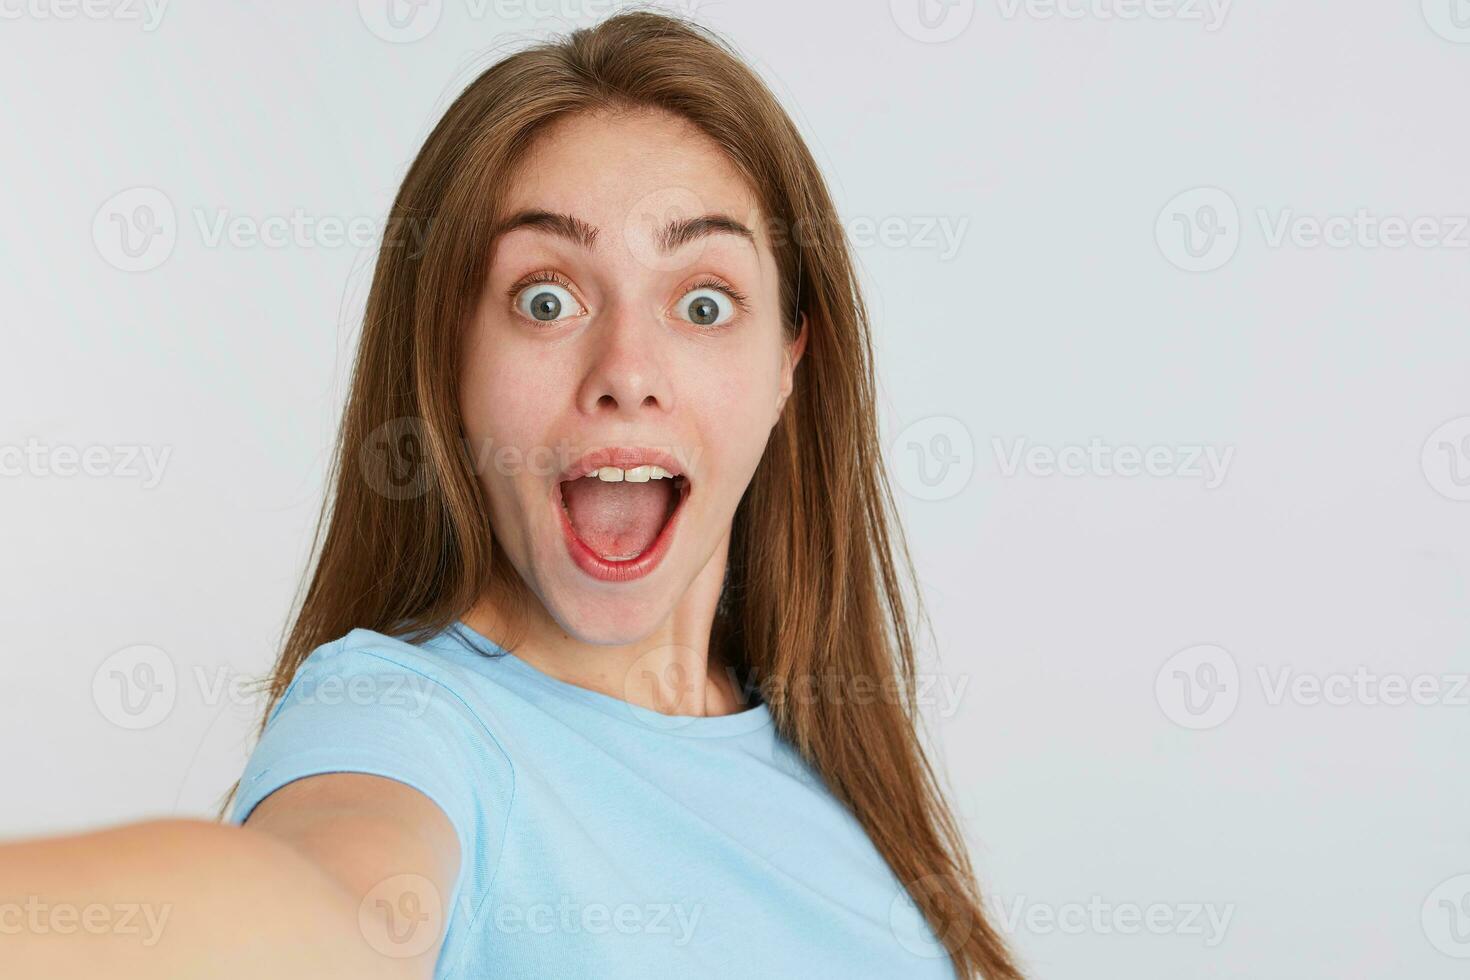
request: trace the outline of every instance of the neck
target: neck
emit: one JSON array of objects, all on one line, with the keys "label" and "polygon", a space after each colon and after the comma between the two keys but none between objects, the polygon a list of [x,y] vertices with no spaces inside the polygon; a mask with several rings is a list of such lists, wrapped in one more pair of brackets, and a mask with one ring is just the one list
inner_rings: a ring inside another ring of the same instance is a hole
[{"label": "neck", "polygon": [[730,714],[752,706],[742,695],[732,668],[711,654],[710,640],[715,610],[723,587],[728,541],[722,544],[664,622],[647,636],[628,644],[600,644],[583,641],[560,626],[532,591],[526,588],[525,614],[513,622],[509,603],[489,591],[461,618],[469,627],[509,650],[506,638],[516,636],[515,656],[558,680],[624,700],[663,714],[705,716]]}]

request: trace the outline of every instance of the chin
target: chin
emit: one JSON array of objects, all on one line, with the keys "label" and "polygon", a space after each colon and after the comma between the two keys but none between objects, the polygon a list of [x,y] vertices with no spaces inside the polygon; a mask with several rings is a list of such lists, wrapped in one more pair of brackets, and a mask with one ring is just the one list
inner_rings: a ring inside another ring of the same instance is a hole
[{"label": "chin", "polygon": [[546,606],[550,615],[567,634],[583,642],[599,645],[617,646],[635,643],[651,635],[667,621],[675,604],[675,596],[662,594],[637,595],[651,590],[646,588],[630,589],[625,586],[620,591],[608,592],[575,586],[568,589],[568,594],[550,599]]}]

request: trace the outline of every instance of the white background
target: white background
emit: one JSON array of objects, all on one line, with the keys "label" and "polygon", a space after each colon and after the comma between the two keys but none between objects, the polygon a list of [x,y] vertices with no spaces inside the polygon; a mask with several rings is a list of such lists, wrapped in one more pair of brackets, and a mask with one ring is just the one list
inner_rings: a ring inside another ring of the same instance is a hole
[{"label": "white background", "polygon": [[[699,5],[696,17],[731,37],[792,111],[824,169],[856,245],[878,333],[885,437],[933,621],[928,714],[996,913],[1036,977],[1463,977],[1470,943],[1470,804],[1466,775],[1470,533],[1469,127],[1470,3],[1301,0],[1207,5],[1201,0],[952,0],[814,4],[742,0]],[[0,0],[0,324],[0,460],[3,777],[0,837],[61,831],[150,816],[207,813],[241,768],[261,705],[233,685],[268,669],[305,559],[374,250],[333,241],[328,220],[375,228],[428,128],[472,75],[512,47],[607,13],[596,0],[431,0],[405,34],[386,29],[380,3],[181,2],[164,6]],[[135,644],[156,648],[176,670],[165,711],[130,729],[103,688]],[[260,227],[297,213],[308,230],[276,245],[212,240],[218,220]],[[174,232],[131,260],[114,221],[148,216]],[[1157,447],[1153,474],[1119,475],[1110,454]],[[100,475],[63,475],[68,452],[98,446]],[[1170,922],[1153,932],[1128,916],[1153,904]],[[160,479],[122,454],[137,450],[164,462]],[[1214,474],[1190,457],[1209,451],[1229,464]]]}]

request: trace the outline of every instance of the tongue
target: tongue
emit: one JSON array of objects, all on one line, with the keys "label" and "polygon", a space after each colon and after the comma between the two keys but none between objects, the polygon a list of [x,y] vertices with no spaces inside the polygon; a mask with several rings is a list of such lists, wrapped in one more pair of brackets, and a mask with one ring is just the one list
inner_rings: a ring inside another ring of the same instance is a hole
[{"label": "tongue", "polygon": [[599,479],[585,477],[563,483],[561,488],[571,524],[580,539],[597,554],[608,560],[625,560],[640,554],[652,544],[665,523],[673,502],[673,482],[665,478],[644,482],[605,482]]}]

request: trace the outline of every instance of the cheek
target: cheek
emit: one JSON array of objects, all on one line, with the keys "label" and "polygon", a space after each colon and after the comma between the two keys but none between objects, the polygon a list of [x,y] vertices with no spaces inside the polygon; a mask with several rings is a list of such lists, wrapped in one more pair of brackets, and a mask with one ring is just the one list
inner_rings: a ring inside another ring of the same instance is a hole
[{"label": "cheek", "polygon": [[752,348],[709,359],[683,380],[684,404],[699,420],[699,430],[705,441],[705,451],[733,483],[730,489],[742,491],[760,460],[776,417],[775,408],[779,390],[779,363],[763,348]]},{"label": "cheek", "polygon": [[483,313],[464,343],[460,376],[460,400],[466,431],[493,438],[495,447],[509,446],[528,451],[543,440],[544,421],[554,417],[557,398],[564,398],[563,367],[549,352],[529,344]]},{"label": "cheek", "polygon": [[[498,516],[510,516],[502,512],[519,482],[525,481],[534,449],[547,442],[544,427],[546,420],[553,417],[552,407],[546,400],[547,386],[503,345],[471,345],[466,351],[460,378],[460,406],[469,454],[479,480]],[[535,465],[546,465],[539,455],[534,456]]]}]

